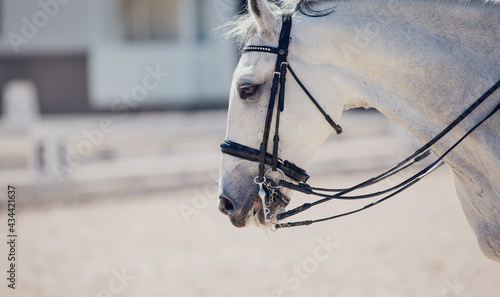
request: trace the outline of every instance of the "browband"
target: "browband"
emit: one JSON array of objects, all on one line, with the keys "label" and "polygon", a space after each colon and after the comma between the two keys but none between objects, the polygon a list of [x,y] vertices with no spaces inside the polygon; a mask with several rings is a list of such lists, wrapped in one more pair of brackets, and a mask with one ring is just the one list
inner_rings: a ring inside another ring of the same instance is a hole
[{"label": "browband", "polygon": [[278,54],[279,53],[279,49],[277,48],[265,46],[247,46],[243,48],[242,52],[244,53],[256,51],[254,52],[265,52],[274,54]]}]

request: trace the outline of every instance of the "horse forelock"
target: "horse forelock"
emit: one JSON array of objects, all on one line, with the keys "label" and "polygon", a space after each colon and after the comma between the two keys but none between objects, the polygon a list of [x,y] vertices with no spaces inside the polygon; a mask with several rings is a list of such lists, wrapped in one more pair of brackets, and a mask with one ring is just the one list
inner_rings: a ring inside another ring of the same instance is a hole
[{"label": "horse forelock", "polygon": [[[246,8],[245,11],[237,15],[221,27],[225,38],[227,39],[234,38],[240,48],[245,45],[248,40],[257,32],[257,24],[256,20],[252,17],[249,11]],[[272,13],[279,17],[284,13],[291,13],[295,8],[299,2],[303,2],[300,0],[293,0],[273,1],[263,0],[266,1]]]}]

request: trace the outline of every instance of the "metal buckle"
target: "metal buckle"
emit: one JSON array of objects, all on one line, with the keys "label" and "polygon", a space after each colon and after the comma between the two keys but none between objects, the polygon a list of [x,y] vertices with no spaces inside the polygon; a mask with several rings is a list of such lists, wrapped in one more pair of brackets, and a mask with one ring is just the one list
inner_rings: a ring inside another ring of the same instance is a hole
[{"label": "metal buckle", "polygon": [[[269,183],[266,184],[266,186],[273,189],[278,189],[282,187],[279,185],[279,181],[278,181],[276,182],[277,186],[274,186]],[[286,179],[286,175],[285,174],[281,169],[277,168],[276,171],[277,172],[281,173],[282,177],[282,180],[284,180]],[[266,170],[264,174],[264,178],[266,179],[267,182],[266,176],[269,171],[273,171],[272,168],[270,168]],[[272,181],[272,177],[270,177],[271,179]]]}]

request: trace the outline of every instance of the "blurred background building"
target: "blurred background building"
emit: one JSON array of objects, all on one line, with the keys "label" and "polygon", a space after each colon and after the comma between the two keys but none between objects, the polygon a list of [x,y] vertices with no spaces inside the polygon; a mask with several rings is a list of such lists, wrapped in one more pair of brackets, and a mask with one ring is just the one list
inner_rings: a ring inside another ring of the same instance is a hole
[{"label": "blurred background building", "polygon": [[[237,60],[237,48],[209,31],[223,23],[241,9],[242,0],[0,0],[0,206],[0,268],[5,281],[0,287],[0,296],[44,297],[65,296],[184,296],[275,296],[451,296],[452,291],[465,296],[498,297],[499,266],[482,256],[456,197],[449,171],[442,169],[398,198],[357,216],[304,228],[280,231],[276,235],[257,229],[236,230],[217,208],[220,158],[219,144],[226,132],[227,104],[231,75]],[[308,171],[313,185],[347,187],[376,175],[410,154],[418,147],[406,132],[377,112],[356,111],[343,114],[341,124],[348,133],[338,136],[333,134],[318,151]],[[14,292],[7,285],[11,246],[6,244],[11,210],[9,186],[16,188],[15,222],[19,240],[15,264],[19,285]],[[361,207],[364,201],[337,202],[303,215],[302,219],[317,218]],[[408,171],[379,184],[386,187],[410,176]],[[296,193],[292,200],[294,207],[308,200],[305,194]],[[290,121],[295,115],[285,113]]]},{"label": "blurred background building", "polygon": [[[231,42],[223,43],[221,37],[210,32],[239,11],[244,1],[230,0],[19,0],[0,0],[0,90],[4,90],[10,81],[22,79],[31,82],[35,87],[41,112],[45,114],[52,113],[85,113],[97,111],[112,111],[118,102],[131,102],[128,107],[141,110],[222,106],[226,104],[231,77],[236,61],[236,52]],[[157,83],[159,78],[167,76],[165,80]],[[154,73],[161,74],[158,78]]]},{"label": "blurred background building", "polygon": [[[24,186],[33,185],[33,196],[40,191],[40,183],[73,183],[67,188],[71,191],[84,180],[78,176],[98,163],[101,167],[97,171],[103,172],[104,168],[118,168],[114,162],[122,163],[148,156],[168,155],[172,146],[180,141],[179,137],[188,135],[192,120],[180,121],[179,116],[162,111],[172,111],[226,107],[232,74],[237,61],[236,47],[214,30],[242,10],[245,1],[241,0],[0,0],[0,178]],[[95,168],[85,175],[95,180],[122,180],[118,176],[108,173],[97,177]],[[100,125],[103,120],[115,128],[112,133],[104,135]],[[224,128],[224,110],[217,117],[216,126]],[[128,173],[127,177],[143,175],[134,170],[115,170]],[[157,164],[160,169],[172,167],[153,158],[152,164]],[[209,147],[217,148],[217,143],[223,136],[210,136],[216,142]],[[93,140],[84,136],[90,131],[95,132]],[[128,117],[128,111],[137,111],[134,117]],[[136,147],[134,154],[126,153],[131,147]],[[147,151],[152,147],[158,148],[155,152]],[[149,172],[151,164],[143,167]],[[42,196],[68,196],[51,194]],[[129,164],[127,168],[139,168]],[[211,126],[204,123],[206,130]]]}]

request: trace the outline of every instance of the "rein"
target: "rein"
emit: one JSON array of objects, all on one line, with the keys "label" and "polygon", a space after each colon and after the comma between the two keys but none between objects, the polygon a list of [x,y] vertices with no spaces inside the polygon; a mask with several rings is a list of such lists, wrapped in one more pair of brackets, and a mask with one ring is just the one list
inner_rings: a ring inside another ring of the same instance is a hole
[{"label": "rein", "polygon": [[[435,161],[417,173],[400,183],[390,188],[369,194],[353,196],[348,194],[354,191],[371,186],[415,164],[430,155],[429,149],[446,135],[469,115],[492,94],[500,87],[500,80],[487,91],[455,120],[436,136],[397,165],[374,177],[352,187],[344,189],[331,189],[312,187],[307,183],[309,176],[305,170],[286,160],[278,158],[280,113],[284,110],[286,75],[288,71],[304,92],[336,132],[338,134],[342,134],[342,128],[336,124],[314,98],[297,76],[287,61],[288,50],[292,23],[292,17],[289,13],[282,16],[282,26],[278,47],[258,46],[247,46],[243,48],[243,53],[252,52],[260,52],[278,55],[277,58],[269,102],[265,121],[263,137],[259,150],[228,140],[223,140],[221,147],[222,153],[259,163],[259,175],[253,180],[259,187],[259,195],[263,208],[265,221],[273,224],[273,229],[285,228],[308,225],[349,215],[368,209],[404,191],[444,164],[443,159],[457,146],[478,127],[496,113],[500,108],[500,103],[482,120],[470,129],[453,145]],[[380,199],[361,208],[321,219],[281,223],[279,221],[302,212],[312,207],[334,199],[353,200],[377,197],[385,195]],[[311,203],[307,203],[288,211],[268,217],[271,205],[280,187],[286,188],[323,198]],[[267,153],[271,126],[277,95],[278,99],[276,111],[275,131],[272,154]],[[266,178],[266,174],[269,170],[280,172],[284,177],[276,185]],[[296,182],[286,182],[285,176]],[[337,194],[325,194],[332,191]],[[266,165],[272,167],[266,170]]]}]

